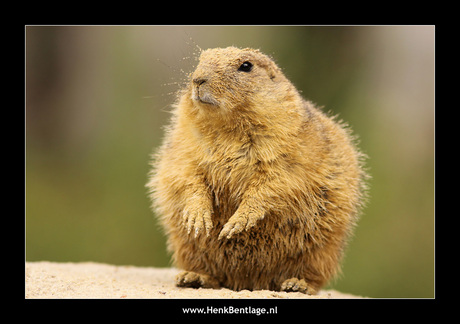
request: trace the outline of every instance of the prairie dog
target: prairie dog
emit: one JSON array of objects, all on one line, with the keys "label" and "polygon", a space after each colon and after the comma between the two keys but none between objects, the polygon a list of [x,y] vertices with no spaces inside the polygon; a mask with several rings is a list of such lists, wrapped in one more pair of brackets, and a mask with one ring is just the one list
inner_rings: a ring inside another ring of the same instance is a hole
[{"label": "prairie dog", "polygon": [[365,180],[367,176],[362,167],[363,156],[355,146],[349,130],[304,99],[271,58],[255,49],[228,47],[203,50],[196,68],[174,107],[171,123],[167,129],[163,144],[154,156],[148,186],[154,208],[164,228],[175,265],[184,270],[176,279],[177,286],[213,288],[225,287],[232,289],[298,291],[313,295],[339,271],[344,249],[356,222],[365,197]]}]

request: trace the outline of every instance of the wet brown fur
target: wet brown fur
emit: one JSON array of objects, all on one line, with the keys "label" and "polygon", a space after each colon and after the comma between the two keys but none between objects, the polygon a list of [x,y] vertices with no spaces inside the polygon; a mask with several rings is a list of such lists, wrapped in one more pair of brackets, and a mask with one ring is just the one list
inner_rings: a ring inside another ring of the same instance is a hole
[{"label": "wet brown fur", "polygon": [[[155,209],[165,230],[175,265],[185,270],[177,279],[178,286],[259,290],[266,289],[314,293],[338,273],[345,246],[355,224],[364,196],[366,175],[362,167],[362,155],[355,146],[349,130],[333,118],[327,116],[308,101],[304,100],[271,59],[257,50],[230,47],[202,51],[197,69],[192,73],[188,86],[182,90],[163,144],[155,156],[148,186]],[[248,72],[238,70],[243,62],[252,62],[253,68]]]}]

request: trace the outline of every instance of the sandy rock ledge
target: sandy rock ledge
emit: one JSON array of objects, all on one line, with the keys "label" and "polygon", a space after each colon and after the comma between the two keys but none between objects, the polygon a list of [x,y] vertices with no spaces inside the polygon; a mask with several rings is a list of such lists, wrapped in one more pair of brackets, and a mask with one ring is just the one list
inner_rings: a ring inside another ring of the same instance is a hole
[{"label": "sandy rock ledge", "polygon": [[180,271],[173,268],[163,268],[120,266],[89,262],[77,263],[58,263],[42,261],[44,262],[26,262],[25,267],[25,298],[29,299],[40,298],[48,298],[52,299],[63,298],[101,298],[105,299],[114,298],[187,299],[245,299],[249,298],[264,299],[345,299],[362,297],[341,293],[334,290],[322,290],[317,296],[310,296],[299,293],[276,292],[267,290],[253,291],[245,290],[238,292],[227,289],[207,289],[179,288],[174,285],[174,277]]}]

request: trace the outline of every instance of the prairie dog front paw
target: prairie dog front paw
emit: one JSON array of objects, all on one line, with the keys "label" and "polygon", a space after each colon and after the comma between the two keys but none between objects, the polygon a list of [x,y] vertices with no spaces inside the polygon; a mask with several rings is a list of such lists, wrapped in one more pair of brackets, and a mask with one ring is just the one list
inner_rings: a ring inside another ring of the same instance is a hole
[{"label": "prairie dog front paw", "polygon": [[218,238],[219,240],[225,237],[229,239],[234,235],[240,233],[244,230],[247,230],[256,225],[257,221],[263,219],[264,215],[264,211],[261,209],[239,208],[235,213],[227,222],[222,229]]},{"label": "prairie dog front paw", "polygon": [[189,235],[194,227],[194,237],[198,236],[202,230],[206,233],[208,237],[213,226],[211,217],[212,211],[204,207],[199,206],[195,205],[190,205],[185,208],[183,212],[182,219],[184,225],[187,230],[187,232]]}]

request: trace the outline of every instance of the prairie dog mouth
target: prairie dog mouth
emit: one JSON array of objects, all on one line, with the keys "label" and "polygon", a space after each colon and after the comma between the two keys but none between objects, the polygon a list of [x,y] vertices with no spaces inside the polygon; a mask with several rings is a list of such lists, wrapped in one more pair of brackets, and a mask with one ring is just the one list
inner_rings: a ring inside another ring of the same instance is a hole
[{"label": "prairie dog mouth", "polygon": [[201,103],[206,104],[217,106],[218,106],[218,101],[207,91],[199,87],[195,87],[192,91],[192,99]]}]

